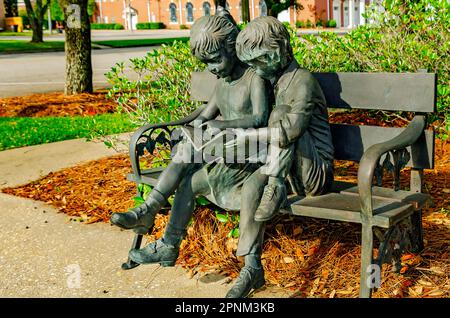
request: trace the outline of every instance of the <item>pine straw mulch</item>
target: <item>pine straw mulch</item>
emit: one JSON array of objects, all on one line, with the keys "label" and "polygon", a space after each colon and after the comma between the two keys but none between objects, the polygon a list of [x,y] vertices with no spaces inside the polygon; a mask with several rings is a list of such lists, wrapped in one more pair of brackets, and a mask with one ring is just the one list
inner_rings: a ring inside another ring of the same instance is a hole
[{"label": "pine straw mulch", "polygon": [[[357,297],[359,285],[360,245],[360,226],[348,223],[298,217],[279,216],[267,225],[263,257],[268,284],[281,286],[291,291],[296,297]],[[436,169],[425,171],[425,190],[434,197],[434,206],[425,208],[423,218],[425,249],[419,254],[407,254],[402,257],[402,269],[400,275],[390,272],[390,265],[383,265],[381,288],[374,293],[374,297],[450,297],[450,274],[450,144],[437,141],[436,150]],[[2,192],[46,202],[55,206],[61,211],[71,216],[72,220],[88,223],[102,221],[107,223],[112,212],[126,210],[134,205],[132,198],[136,192],[134,184],[125,180],[125,176],[130,170],[130,163],[127,155],[118,155],[91,162],[50,174],[38,180],[20,187],[3,189]],[[209,207],[198,207],[195,213],[194,221],[183,244],[178,263],[187,269],[190,274],[213,272],[225,274],[232,278],[237,277],[242,261],[234,256],[238,240],[226,237],[233,225],[220,223]],[[356,182],[357,164],[349,162],[336,162],[336,179]],[[160,215],[156,218],[155,229],[148,239],[153,240],[161,236],[168,220],[168,216]],[[406,168],[402,173],[402,186],[408,186],[410,172]],[[367,117],[354,115],[350,122],[368,123]],[[337,121],[336,117],[342,116],[341,121],[348,120],[349,115],[331,114],[331,121]],[[398,117],[399,122],[390,123],[395,126],[402,126],[405,122]],[[385,178],[385,185],[392,185],[392,178]]]},{"label": "pine straw mulch", "polygon": [[35,94],[27,96],[6,98],[0,98],[0,117],[36,117],[53,116],[57,117],[66,116],[88,116],[106,113],[112,113],[116,111],[117,105],[114,100],[106,99],[106,91],[97,91],[90,94],[86,93],[75,95],[67,96],[62,93],[57,93]]}]

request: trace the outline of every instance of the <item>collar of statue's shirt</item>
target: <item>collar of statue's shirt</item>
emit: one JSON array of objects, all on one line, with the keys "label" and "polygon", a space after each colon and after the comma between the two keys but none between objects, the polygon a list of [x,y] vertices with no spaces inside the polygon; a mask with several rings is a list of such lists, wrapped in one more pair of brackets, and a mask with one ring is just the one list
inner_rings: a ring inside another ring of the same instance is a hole
[{"label": "collar of statue's shirt", "polygon": [[299,64],[294,57],[293,60],[287,67],[283,73],[280,77],[275,85],[275,95],[284,91],[288,88],[295,74],[299,68]]}]

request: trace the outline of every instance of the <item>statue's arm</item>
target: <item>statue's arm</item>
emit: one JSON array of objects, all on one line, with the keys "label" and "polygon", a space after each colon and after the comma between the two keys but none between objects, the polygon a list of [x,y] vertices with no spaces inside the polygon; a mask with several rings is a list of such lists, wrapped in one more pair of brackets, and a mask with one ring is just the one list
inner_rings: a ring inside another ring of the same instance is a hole
[{"label": "statue's arm", "polygon": [[278,143],[280,147],[285,147],[303,135],[307,129],[310,121],[315,103],[314,97],[315,95],[313,89],[315,89],[312,81],[308,77],[299,79],[289,86],[294,89],[285,93],[292,96],[287,96],[286,100],[293,101],[287,106],[290,106],[291,110],[281,116],[277,123],[269,127],[260,128],[252,131],[247,131],[243,134],[251,140],[270,140],[271,143]]},{"label": "statue's arm", "polygon": [[195,124],[199,125],[203,123],[211,120],[218,116],[220,112],[216,102],[216,96],[215,92],[214,92],[212,97],[205,108],[195,120]]}]

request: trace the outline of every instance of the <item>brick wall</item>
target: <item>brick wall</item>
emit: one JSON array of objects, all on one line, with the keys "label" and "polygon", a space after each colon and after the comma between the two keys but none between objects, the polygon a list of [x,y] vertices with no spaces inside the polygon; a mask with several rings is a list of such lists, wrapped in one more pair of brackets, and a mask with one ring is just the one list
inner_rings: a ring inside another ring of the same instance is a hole
[{"label": "brick wall", "polygon": [[[147,22],[151,21],[158,22],[163,22],[167,28],[174,29],[179,29],[182,24],[188,27],[194,22],[187,21],[188,13],[187,5],[189,2],[192,6],[193,21],[204,15],[203,3],[210,3],[210,13],[214,14],[215,10],[213,0],[131,0],[131,6],[138,11],[138,22]],[[96,16],[92,19],[97,22],[100,15],[100,6],[104,22],[113,23],[111,22],[121,23],[125,26],[127,24],[123,16],[123,10],[128,4],[128,0],[97,0]],[[304,10],[298,10],[295,13],[293,8],[289,8],[289,20],[293,26],[296,20],[302,20],[306,21],[308,19],[315,23],[317,16],[316,11],[320,13],[322,19],[326,19],[326,6],[327,0],[302,0]],[[240,0],[228,0],[229,10],[237,22],[241,22],[240,4]],[[251,19],[260,16],[260,0],[249,0]],[[175,8],[176,22],[170,20],[170,10],[171,4]]]}]

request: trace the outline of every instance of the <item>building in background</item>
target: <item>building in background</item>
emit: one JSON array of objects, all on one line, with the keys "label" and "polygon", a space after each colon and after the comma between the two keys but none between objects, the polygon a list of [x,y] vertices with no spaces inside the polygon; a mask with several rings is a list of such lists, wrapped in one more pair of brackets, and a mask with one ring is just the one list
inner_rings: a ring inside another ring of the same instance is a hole
[{"label": "building in background", "polygon": [[[102,23],[122,23],[126,29],[136,29],[136,24],[140,22],[163,22],[167,28],[178,29],[182,26],[190,27],[194,21],[202,16],[214,14],[215,9],[213,0],[96,0],[96,11],[93,17],[93,22]],[[306,22],[310,21],[314,24],[320,20],[324,22],[333,19],[337,22],[337,27],[351,28],[366,22],[362,16],[365,11],[365,6],[374,0],[299,0],[303,7],[303,11],[292,7],[280,13],[278,19],[283,22],[288,22],[293,25],[298,21]],[[264,0],[249,0],[250,14],[251,19],[261,16],[267,15],[267,7]],[[227,8],[238,23],[242,21],[241,16],[241,0],[227,0]]]}]

